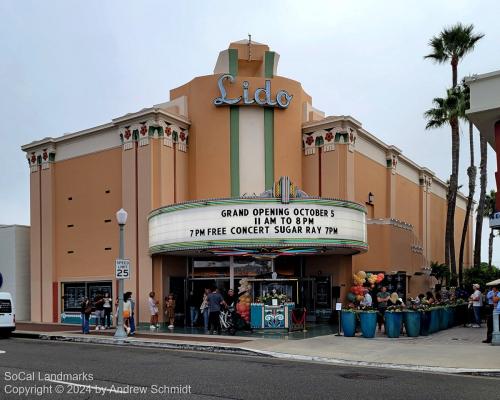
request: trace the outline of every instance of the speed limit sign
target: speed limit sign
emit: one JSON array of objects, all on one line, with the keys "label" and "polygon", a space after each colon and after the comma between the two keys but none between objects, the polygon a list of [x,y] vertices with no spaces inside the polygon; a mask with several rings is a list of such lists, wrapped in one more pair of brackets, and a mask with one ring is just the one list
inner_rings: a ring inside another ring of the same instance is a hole
[{"label": "speed limit sign", "polygon": [[126,259],[118,259],[116,260],[115,261],[115,275],[116,279],[130,279],[130,260]]}]

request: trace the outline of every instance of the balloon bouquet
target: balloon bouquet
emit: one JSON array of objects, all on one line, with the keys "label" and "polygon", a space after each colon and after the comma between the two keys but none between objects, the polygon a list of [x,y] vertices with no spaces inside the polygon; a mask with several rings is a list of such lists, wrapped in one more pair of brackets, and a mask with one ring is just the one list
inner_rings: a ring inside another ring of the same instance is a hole
[{"label": "balloon bouquet", "polygon": [[238,302],[236,306],[237,313],[248,323],[250,320],[250,310],[251,298],[250,291],[252,286],[247,279],[241,279],[239,284],[238,293],[240,294]]},{"label": "balloon bouquet", "polygon": [[376,283],[377,284],[382,282],[384,278],[384,274],[382,273],[374,274],[363,271],[359,271],[353,275],[353,280],[354,284],[347,295],[347,300],[351,303],[359,302],[363,300],[364,297],[364,293],[366,289],[365,284],[368,284],[370,288],[374,288]]}]

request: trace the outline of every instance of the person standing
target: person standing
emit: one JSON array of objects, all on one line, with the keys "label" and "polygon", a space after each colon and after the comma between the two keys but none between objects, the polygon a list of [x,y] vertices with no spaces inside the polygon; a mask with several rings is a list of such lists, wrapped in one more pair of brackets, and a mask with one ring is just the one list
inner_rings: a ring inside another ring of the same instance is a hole
[{"label": "person standing", "polygon": [[132,291],[131,293],[130,291],[126,293],[128,298],[130,302],[130,319],[129,317],[130,334],[128,335],[132,336],[135,335],[136,326],[135,325],[135,302],[132,297]]},{"label": "person standing", "polygon": [[382,286],[380,292],[377,293],[377,307],[378,311],[377,315],[378,321],[378,330],[381,331],[382,324],[384,323],[384,317],[385,311],[387,307],[387,303],[390,295],[387,291],[387,288],[384,286]]},{"label": "person standing", "polygon": [[96,321],[96,325],[95,330],[97,331],[101,329],[104,329],[104,301],[103,296],[101,292],[98,292],[94,298],[95,313]]},{"label": "person standing", "polygon": [[473,284],[473,288],[474,292],[473,293],[470,297],[470,299],[472,302],[472,306],[474,314],[474,318],[475,324],[472,325],[473,328],[480,328],[481,326],[481,310],[483,303],[483,299],[482,294],[480,291],[480,285],[478,284]]},{"label": "person standing", "polygon": [[130,324],[130,319],[132,311],[131,309],[130,292],[126,292],[124,295],[123,300],[124,301],[123,308],[123,318],[124,328],[127,334],[128,335],[129,335],[131,331]]},{"label": "person standing", "polygon": [[197,302],[194,296],[194,295],[192,290],[189,294],[187,301],[187,305],[189,309],[190,315],[190,323],[191,327],[195,327],[199,314],[199,308],[198,310]]},{"label": "person standing", "polygon": [[224,300],[227,306],[230,310],[230,311],[234,311],[235,308],[238,301],[238,296],[235,294],[233,289],[229,289]]},{"label": "person standing", "polygon": [[364,291],[364,296],[362,301],[361,299],[360,305],[363,306],[368,307],[372,307],[372,305],[373,301],[368,288],[365,288]]},{"label": "person standing", "polygon": [[175,300],[173,294],[169,294],[165,299],[165,316],[169,324],[167,328],[172,329],[174,328],[175,314]]},{"label": "person standing", "polygon": [[115,307],[115,311],[114,315],[115,319],[115,326],[118,326],[118,315],[119,301],[119,297],[117,296],[114,303]]},{"label": "person standing", "polygon": [[110,293],[105,293],[104,297],[103,298],[104,304],[103,302],[104,316],[104,329],[109,329],[111,326],[111,315],[112,303],[112,299],[109,294]]},{"label": "person standing", "polygon": [[217,334],[221,334],[220,318],[219,320],[220,314],[221,306],[225,304],[224,300],[221,294],[216,290],[208,294],[207,298],[209,310],[209,331],[215,333],[217,330]]},{"label": "person standing", "polygon": [[153,291],[149,293],[148,304],[150,312],[150,328],[151,330],[158,329],[158,314],[159,310],[158,307],[159,303],[155,298],[155,291],[154,293]]},{"label": "person standing", "polygon": [[88,334],[90,330],[90,318],[92,311],[92,306],[90,300],[86,297],[82,300],[81,306],[82,328],[82,333],[84,334]]},{"label": "person standing", "polygon": [[208,295],[209,295],[211,291],[209,288],[205,288],[205,290],[200,308],[200,310],[203,316],[204,325],[204,329],[205,333],[209,333],[209,314],[208,299]]},{"label": "person standing", "polygon": [[493,287],[487,294],[486,299],[487,297],[487,336],[483,343],[492,343],[493,323],[493,315],[496,308],[500,307],[499,303],[498,305],[499,293],[497,287]]}]

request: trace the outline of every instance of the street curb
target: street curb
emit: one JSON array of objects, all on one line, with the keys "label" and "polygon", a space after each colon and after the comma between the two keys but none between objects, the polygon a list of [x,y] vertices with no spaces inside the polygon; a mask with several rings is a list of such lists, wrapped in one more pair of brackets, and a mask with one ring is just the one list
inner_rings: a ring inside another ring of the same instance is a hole
[{"label": "street curb", "polygon": [[266,355],[257,353],[250,349],[245,349],[240,347],[236,347],[219,345],[209,345],[185,343],[167,342],[156,342],[147,340],[143,340],[135,338],[128,338],[122,341],[117,341],[112,338],[85,336],[71,336],[56,334],[29,332],[13,332],[12,337],[53,341],[84,343],[114,345],[119,346],[128,345],[136,347],[149,348],[158,348],[180,350],[200,351],[220,353],[266,357]]},{"label": "street curb", "polygon": [[381,368],[397,370],[402,370],[424,372],[430,372],[451,374],[460,375],[483,375],[488,376],[500,374],[500,369],[479,369],[457,368],[434,366],[415,365],[409,364],[396,364],[377,362],[351,360],[314,356],[301,355],[284,353],[261,350],[251,350],[262,355],[275,358],[290,360],[326,363],[326,364],[341,365],[355,366],[375,368]]},{"label": "street curb", "polygon": [[119,346],[126,345],[143,348],[153,348],[207,352],[252,356],[266,357],[293,361],[316,362],[326,364],[364,367],[373,368],[381,368],[395,370],[441,373],[459,375],[488,376],[496,376],[500,374],[500,369],[480,369],[458,368],[404,364],[349,360],[343,359],[292,354],[247,348],[238,346],[208,345],[187,343],[157,342],[132,338],[128,338],[122,341],[116,341],[112,338],[87,336],[71,336],[56,334],[33,332],[12,332],[13,337],[54,341],[83,343],[112,345]]}]

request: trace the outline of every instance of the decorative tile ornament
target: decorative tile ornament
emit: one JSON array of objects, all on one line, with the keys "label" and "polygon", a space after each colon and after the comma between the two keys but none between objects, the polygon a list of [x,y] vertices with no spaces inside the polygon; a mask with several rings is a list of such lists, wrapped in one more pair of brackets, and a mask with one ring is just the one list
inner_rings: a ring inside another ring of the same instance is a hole
[{"label": "decorative tile ornament", "polygon": [[34,151],[28,152],[26,155],[31,172],[37,172],[40,166],[42,170],[49,169],[51,163],[55,162],[55,155],[56,153],[55,148],[52,144],[52,146],[41,148]]},{"label": "decorative tile ornament", "polygon": [[180,127],[172,123],[162,120],[158,122],[153,120],[146,120],[132,125],[124,126],[119,129],[120,139],[124,150],[126,150],[134,148],[134,142],[138,142],[138,146],[145,146],[149,144],[151,138],[162,138],[164,146],[173,147],[174,143],[178,143],[177,147],[179,151],[187,152],[188,130]]},{"label": "decorative tile ornament", "polygon": [[420,186],[423,187],[423,191],[427,193],[430,193],[432,188],[432,183],[433,179],[432,176],[429,175],[425,173],[421,173],[419,179]]},{"label": "decorative tile ornament", "polygon": [[315,154],[317,148],[322,148],[324,152],[335,151],[335,143],[344,144],[348,144],[349,148],[349,151],[354,151],[357,134],[356,130],[350,127],[344,128],[340,126],[334,126],[334,127],[322,129],[320,130],[308,133],[303,133],[303,146],[305,155],[310,155]]},{"label": "decorative tile ornament", "polygon": [[387,168],[391,169],[391,173],[396,175],[396,171],[398,162],[398,156],[396,153],[390,152],[386,154],[386,163]]}]

